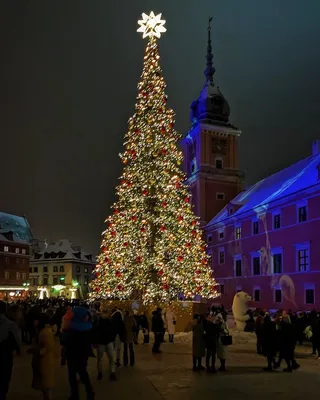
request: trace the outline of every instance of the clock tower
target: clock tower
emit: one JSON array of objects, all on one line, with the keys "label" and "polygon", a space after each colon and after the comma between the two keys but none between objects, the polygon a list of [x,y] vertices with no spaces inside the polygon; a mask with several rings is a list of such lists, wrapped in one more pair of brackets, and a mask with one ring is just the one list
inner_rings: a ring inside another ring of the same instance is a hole
[{"label": "clock tower", "polygon": [[198,99],[191,104],[190,120],[192,125],[182,141],[182,145],[184,156],[184,169],[187,175],[187,183],[190,188],[192,202],[194,206],[195,214],[200,217],[200,222],[203,227],[228,203],[242,190],[243,174],[239,171],[238,154],[238,142],[241,132],[229,122],[230,109],[227,101],[215,84],[213,78],[215,71],[212,61],[213,57],[211,43],[211,19],[210,17],[208,31],[207,60],[205,72],[206,81]]}]

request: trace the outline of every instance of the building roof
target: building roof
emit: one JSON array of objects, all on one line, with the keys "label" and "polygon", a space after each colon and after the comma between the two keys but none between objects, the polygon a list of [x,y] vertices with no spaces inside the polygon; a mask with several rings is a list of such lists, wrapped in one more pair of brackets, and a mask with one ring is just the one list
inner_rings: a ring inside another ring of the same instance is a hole
[{"label": "building roof", "polygon": [[75,245],[71,243],[69,239],[61,239],[55,243],[49,244],[48,245],[45,241],[43,246],[39,250],[35,251],[31,259],[31,262],[38,261],[43,261],[47,262],[54,261],[63,261],[68,260],[81,262],[92,263],[93,261],[93,257],[91,253],[83,251],[80,246]]},{"label": "building roof", "polygon": [[0,212],[0,241],[14,242],[24,244],[29,244],[33,240],[33,236],[29,225],[26,218],[19,216],[2,212]]},{"label": "building roof", "polygon": [[[232,219],[248,211],[255,211],[257,214],[268,209],[271,202],[277,201],[287,196],[292,195],[316,185],[320,185],[318,178],[318,167],[320,163],[320,154],[315,154],[304,159],[256,183],[240,193],[213,218],[206,226],[228,222],[227,220]],[[229,209],[233,204],[234,212],[229,216]]]}]

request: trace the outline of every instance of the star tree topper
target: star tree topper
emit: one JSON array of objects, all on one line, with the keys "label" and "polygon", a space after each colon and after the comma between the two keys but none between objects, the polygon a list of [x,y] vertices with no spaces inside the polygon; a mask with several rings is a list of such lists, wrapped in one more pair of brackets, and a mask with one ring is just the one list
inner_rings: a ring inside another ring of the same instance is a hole
[{"label": "star tree topper", "polygon": [[137,31],[143,33],[143,38],[149,37],[151,38],[153,37],[160,38],[162,33],[166,32],[166,27],[165,29],[164,25],[166,21],[161,19],[162,14],[155,15],[153,11],[151,11],[149,16],[143,12],[142,16],[142,20],[138,20],[138,23],[140,26]]}]

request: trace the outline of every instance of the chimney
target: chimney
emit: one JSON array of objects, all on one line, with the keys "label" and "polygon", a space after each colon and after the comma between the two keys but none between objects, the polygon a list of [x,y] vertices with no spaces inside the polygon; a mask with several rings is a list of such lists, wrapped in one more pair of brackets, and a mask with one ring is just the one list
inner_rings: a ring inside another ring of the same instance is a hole
[{"label": "chimney", "polygon": [[320,153],[319,149],[320,151],[320,145],[319,140],[317,140],[313,142],[312,147],[312,155],[314,156],[319,154]]}]

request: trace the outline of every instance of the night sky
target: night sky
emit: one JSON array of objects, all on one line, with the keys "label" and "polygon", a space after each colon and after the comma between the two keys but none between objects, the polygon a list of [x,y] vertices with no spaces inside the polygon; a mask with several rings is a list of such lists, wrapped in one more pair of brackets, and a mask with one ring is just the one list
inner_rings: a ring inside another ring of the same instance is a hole
[{"label": "night sky", "polygon": [[200,1],[188,0],[119,0],[115,1],[99,0],[2,0],[0,6],[0,34],[2,58],[0,76],[1,185],[0,190],[0,211],[26,214],[36,238],[52,240],[67,238],[91,251],[98,251],[103,223],[114,200],[114,189],[122,168],[119,158],[128,119],[134,112],[136,89],[142,68],[145,42],[136,31],[141,12],[162,12],[168,31],[160,40],[161,65],[168,86],[169,104],[176,112],[177,128],[181,133],[189,129],[189,105],[198,95],[204,83],[205,54],[208,16],[213,15],[213,41],[215,81],[229,102],[231,109],[231,122],[241,129],[240,152],[241,168],[246,172],[246,184],[252,183],[310,154],[312,141],[320,137],[320,23],[320,0],[276,0],[262,1],[250,0]]}]

